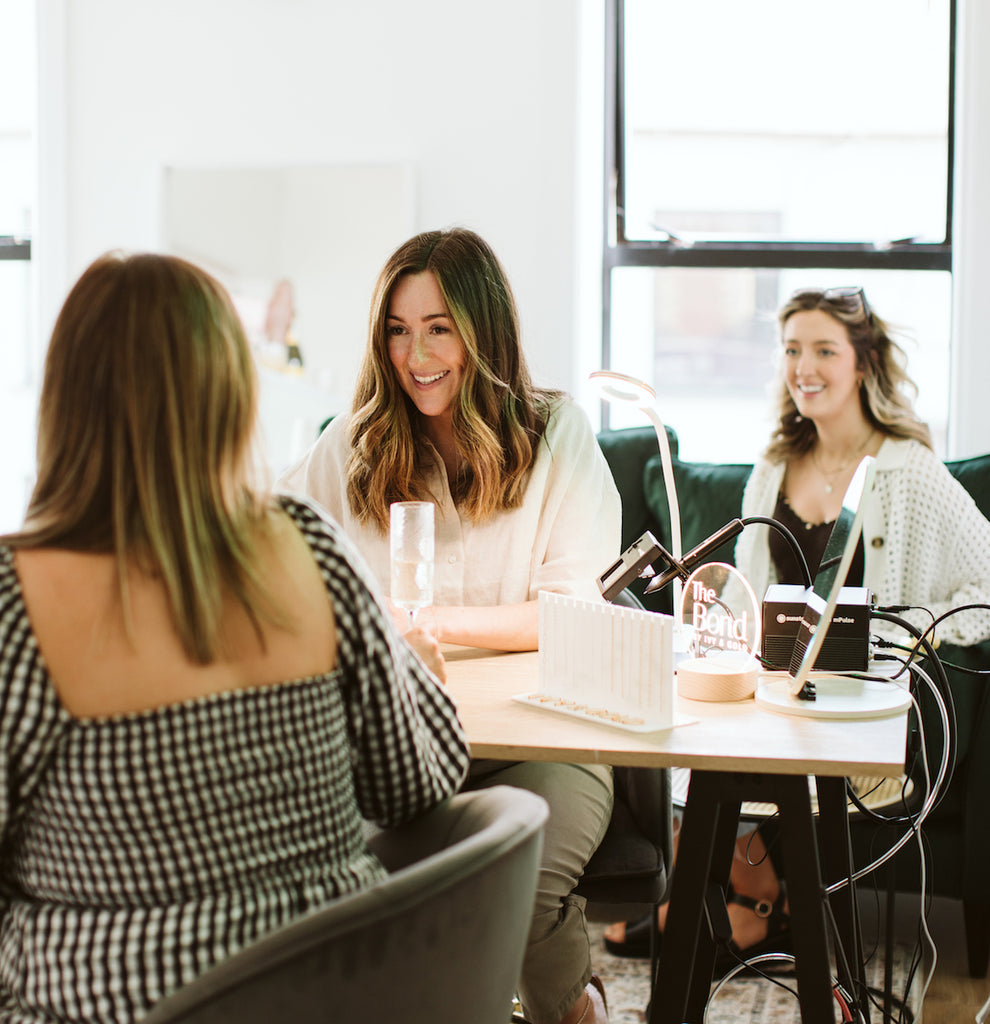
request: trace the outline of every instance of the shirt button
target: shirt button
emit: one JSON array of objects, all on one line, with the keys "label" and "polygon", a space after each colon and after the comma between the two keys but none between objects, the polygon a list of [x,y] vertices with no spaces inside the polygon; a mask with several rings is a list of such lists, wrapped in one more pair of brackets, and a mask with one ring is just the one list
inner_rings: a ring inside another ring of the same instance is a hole
[{"label": "shirt button", "polygon": [[448,563],[451,564],[455,564],[457,560],[457,556],[452,554],[448,556]]},{"label": "shirt button", "polygon": [[871,539],[871,546],[876,549],[883,547],[884,543],[884,538],[881,536],[877,536]]}]

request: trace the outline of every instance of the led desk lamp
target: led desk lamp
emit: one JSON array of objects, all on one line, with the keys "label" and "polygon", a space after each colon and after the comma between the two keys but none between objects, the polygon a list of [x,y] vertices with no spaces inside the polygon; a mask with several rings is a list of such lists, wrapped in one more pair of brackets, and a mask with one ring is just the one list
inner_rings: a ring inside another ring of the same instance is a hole
[{"label": "led desk lamp", "polygon": [[[651,422],[655,429],[661,458],[671,526],[671,537],[672,555],[677,562],[681,563],[682,553],[681,526],[668,437],[665,426],[656,407],[656,394],[652,387],[637,379],[614,371],[599,370],[591,373],[588,378],[596,384],[603,399],[610,402],[620,402],[632,405],[641,410]],[[680,634],[680,617],[676,610],[680,609],[682,583],[679,576],[675,576],[673,583],[673,607],[675,611],[675,631]]]}]

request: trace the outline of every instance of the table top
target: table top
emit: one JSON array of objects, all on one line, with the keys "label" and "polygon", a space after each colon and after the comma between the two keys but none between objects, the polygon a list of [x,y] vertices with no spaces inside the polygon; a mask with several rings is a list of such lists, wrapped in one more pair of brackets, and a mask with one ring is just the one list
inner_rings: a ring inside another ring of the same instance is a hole
[{"label": "table top", "polygon": [[898,776],[904,769],[907,713],[885,718],[864,720],[827,720],[797,717],[766,710],[751,700],[730,703],[702,702],[678,698],[677,714],[692,721],[666,730],[642,733],[577,719],[561,713],[516,702],[512,696],[536,692],[538,680],[538,652],[511,653],[452,646],[443,649],[447,662],[447,685],[457,705],[474,757],[641,766],[679,766],[697,769],[834,776],[866,775]]}]

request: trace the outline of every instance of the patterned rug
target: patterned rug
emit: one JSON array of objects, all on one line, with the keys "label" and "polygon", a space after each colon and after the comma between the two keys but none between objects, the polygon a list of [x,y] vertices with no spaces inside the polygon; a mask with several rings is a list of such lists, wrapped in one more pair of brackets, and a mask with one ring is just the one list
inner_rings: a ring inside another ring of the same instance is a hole
[{"label": "patterned rug", "polygon": [[[708,1007],[706,1024],[798,1024],[800,1017],[793,972],[781,971],[773,975],[785,988],[766,979],[751,975],[737,976],[718,988]],[[610,1024],[643,1024],[649,995],[649,961],[619,958],[608,953],[601,940],[605,924],[589,921],[588,926],[592,942],[593,968],[604,982],[608,999]],[[892,990],[896,998],[903,996],[911,964],[912,950],[905,946],[895,946]],[[882,1005],[883,973],[882,950],[879,950],[868,966],[868,982],[876,991],[876,1005]],[[911,992],[919,991],[921,981],[916,978]],[[901,1019],[907,1024],[913,1017],[906,1012]],[[871,1019],[881,1019],[879,1011],[871,1011]],[[898,1020],[898,1006],[895,1001],[893,1011],[894,1019]],[[909,997],[908,1005],[913,1011],[912,1001]]]}]

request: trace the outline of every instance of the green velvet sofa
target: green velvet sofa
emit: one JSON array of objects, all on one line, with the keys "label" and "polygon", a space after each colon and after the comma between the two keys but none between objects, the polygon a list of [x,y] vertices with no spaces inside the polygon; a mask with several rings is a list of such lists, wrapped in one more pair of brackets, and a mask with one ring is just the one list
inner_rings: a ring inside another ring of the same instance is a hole
[{"label": "green velvet sofa", "polygon": [[[930,814],[924,830],[930,850],[929,875],[933,893],[963,901],[970,974],[974,977],[985,977],[990,951],[990,681],[988,677],[975,676],[947,667],[957,726],[955,768],[943,800]],[[648,530],[669,549],[671,542],[669,515],[656,437],[652,427],[603,431],[598,438],[622,499],[622,550]],[[679,461],[676,433],[668,428],[680,514],[683,551],[687,551],[739,515],[743,491],[752,467],[744,464],[704,464]],[[990,517],[990,459],[990,455],[947,463],[947,467],[972,495],[984,514]],[[861,820],[853,823],[854,854],[858,866],[867,864],[891,837],[892,827]],[[968,649],[944,645],[938,651],[943,663],[990,671],[990,641]],[[920,880],[917,845],[912,839],[893,862],[898,891],[917,892]],[[942,750],[941,733],[933,709],[922,704],[930,761],[935,766]],[[670,587],[658,594],[643,596],[645,582],[637,581],[631,588],[651,611],[670,611]],[[711,559],[733,563],[733,540],[711,555]],[[886,878],[877,881],[883,888]]]}]

